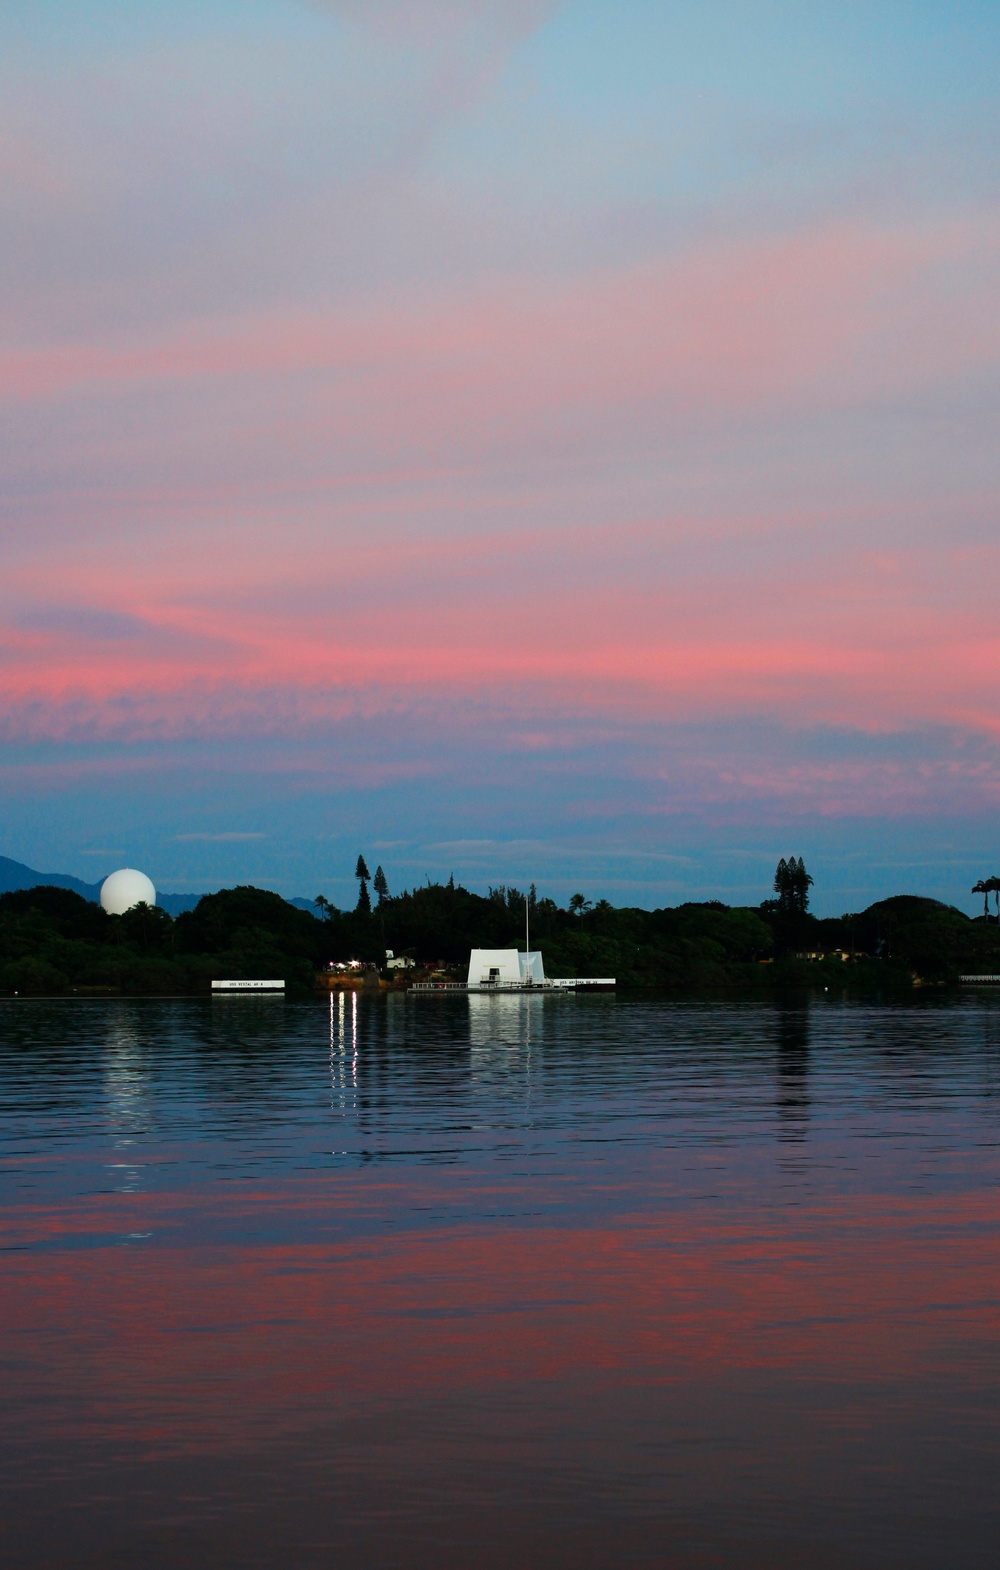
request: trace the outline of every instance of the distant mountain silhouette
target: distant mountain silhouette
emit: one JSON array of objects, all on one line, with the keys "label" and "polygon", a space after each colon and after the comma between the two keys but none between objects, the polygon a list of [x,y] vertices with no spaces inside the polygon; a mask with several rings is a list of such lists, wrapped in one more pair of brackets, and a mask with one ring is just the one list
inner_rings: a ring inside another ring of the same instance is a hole
[{"label": "distant mountain silhouette", "polygon": [[[100,890],[103,879],[91,884],[67,874],[40,872],[12,859],[0,856],[0,894],[19,891],[42,885],[68,889],[95,903],[99,901]],[[158,905],[173,916],[195,907],[202,896],[198,894],[157,894]]]},{"label": "distant mountain silhouette", "polygon": [[12,859],[0,856],[0,893],[14,892],[40,885],[46,885],[69,889],[90,900],[97,901],[99,897],[101,882],[90,884],[70,875],[40,872]]},{"label": "distant mountain silhouette", "polygon": [[[67,874],[40,872],[12,859],[0,855],[0,894],[28,889],[41,885],[68,889],[95,903],[99,901],[103,878],[92,884]],[[203,895],[182,893],[171,894],[157,892],[158,906],[172,916],[194,909]],[[312,900],[296,897],[286,902],[315,916],[316,908]]]}]

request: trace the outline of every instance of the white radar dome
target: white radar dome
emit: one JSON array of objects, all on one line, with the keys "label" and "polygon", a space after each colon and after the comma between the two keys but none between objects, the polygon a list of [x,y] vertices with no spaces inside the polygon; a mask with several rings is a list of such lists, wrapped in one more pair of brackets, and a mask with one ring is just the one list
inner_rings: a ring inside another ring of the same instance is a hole
[{"label": "white radar dome", "polygon": [[108,914],[121,915],[141,903],[156,905],[156,893],[154,885],[146,875],[134,869],[125,868],[114,872],[102,884],[100,895],[101,906]]}]

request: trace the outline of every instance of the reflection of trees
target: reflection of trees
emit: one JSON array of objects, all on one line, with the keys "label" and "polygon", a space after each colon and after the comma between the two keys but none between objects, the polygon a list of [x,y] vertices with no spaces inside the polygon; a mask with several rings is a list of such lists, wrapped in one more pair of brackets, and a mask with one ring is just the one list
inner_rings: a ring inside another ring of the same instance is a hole
[{"label": "reflection of trees", "polygon": [[808,1090],[810,1020],[808,1007],[780,1009],[777,1020],[777,1090],[778,1138],[783,1141],[801,1142],[807,1139],[810,1101]]}]

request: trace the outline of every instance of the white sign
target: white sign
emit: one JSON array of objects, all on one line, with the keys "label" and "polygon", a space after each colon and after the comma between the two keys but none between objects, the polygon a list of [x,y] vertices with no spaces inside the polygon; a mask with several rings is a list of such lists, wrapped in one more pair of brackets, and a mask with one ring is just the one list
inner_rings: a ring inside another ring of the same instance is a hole
[{"label": "white sign", "polygon": [[212,991],[283,991],[285,987],[285,980],[212,980]]}]

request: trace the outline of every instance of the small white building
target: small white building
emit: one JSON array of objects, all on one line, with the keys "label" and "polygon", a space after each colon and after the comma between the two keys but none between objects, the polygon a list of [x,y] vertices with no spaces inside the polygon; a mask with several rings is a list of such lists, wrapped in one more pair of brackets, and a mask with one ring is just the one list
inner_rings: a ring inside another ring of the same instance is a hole
[{"label": "small white building", "polygon": [[386,970],[405,970],[415,968],[415,961],[409,956],[394,957],[394,951],[386,949]]},{"label": "small white building", "polygon": [[504,986],[525,986],[545,983],[542,954],[538,951],[525,953],[514,950],[492,950],[472,949],[470,956],[467,986],[474,987],[493,985]]}]

